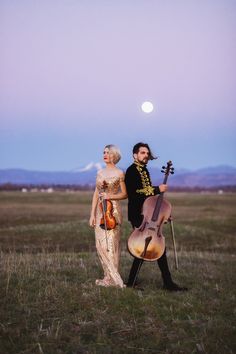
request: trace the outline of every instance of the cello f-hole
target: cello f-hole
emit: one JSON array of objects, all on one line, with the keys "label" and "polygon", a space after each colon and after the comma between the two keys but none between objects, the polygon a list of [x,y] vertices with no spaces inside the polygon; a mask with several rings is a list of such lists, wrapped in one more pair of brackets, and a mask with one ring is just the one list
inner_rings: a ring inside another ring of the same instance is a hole
[{"label": "cello f-hole", "polygon": [[148,246],[152,239],[152,236],[148,236],[150,237],[146,237],[145,240],[145,246],[143,251],[141,255],[141,257],[145,257],[145,256]]}]

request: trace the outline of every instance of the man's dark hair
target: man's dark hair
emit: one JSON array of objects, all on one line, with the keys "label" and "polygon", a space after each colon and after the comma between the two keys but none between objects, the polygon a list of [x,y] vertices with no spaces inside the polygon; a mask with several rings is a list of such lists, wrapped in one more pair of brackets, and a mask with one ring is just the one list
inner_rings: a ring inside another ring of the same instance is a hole
[{"label": "man's dark hair", "polygon": [[142,142],[138,142],[140,143],[135,144],[133,148],[133,154],[137,154],[138,153],[140,148],[143,147],[147,148],[149,152],[149,160],[153,160],[158,158],[154,156],[148,144]]}]

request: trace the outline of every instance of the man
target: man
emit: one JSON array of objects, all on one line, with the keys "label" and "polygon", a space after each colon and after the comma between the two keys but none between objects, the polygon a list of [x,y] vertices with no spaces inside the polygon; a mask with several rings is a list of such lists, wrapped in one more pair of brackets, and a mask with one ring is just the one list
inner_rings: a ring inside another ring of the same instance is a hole
[{"label": "man", "polygon": [[[142,213],[142,207],[146,198],[158,194],[167,190],[167,185],[163,184],[157,187],[152,186],[149,173],[146,167],[149,160],[155,159],[148,145],[141,142],[134,145],[133,151],[134,163],[126,170],[125,180],[128,196],[128,219],[131,223],[133,228],[140,226],[143,218]],[[188,289],[179,286],[173,282],[169,269],[165,249],[164,253],[157,261],[159,267],[162,275],[163,283],[163,288],[170,291],[184,291]],[[127,285],[129,287],[135,287],[137,276],[143,262],[143,260],[135,257],[131,268]]]}]

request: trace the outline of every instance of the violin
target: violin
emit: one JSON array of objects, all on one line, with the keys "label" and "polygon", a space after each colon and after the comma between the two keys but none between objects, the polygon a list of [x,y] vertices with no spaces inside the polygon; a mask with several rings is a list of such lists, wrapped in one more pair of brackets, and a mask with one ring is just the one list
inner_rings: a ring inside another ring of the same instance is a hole
[{"label": "violin", "polygon": [[[100,220],[100,227],[103,229],[107,230],[111,230],[115,228],[117,224],[116,221],[116,220],[113,214],[113,205],[111,201],[110,200],[102,199],[101,200],[99,204],[99,207],[102,213],[102,217]],[[104,192],[107,188],[107,183],[104,181],[103,184],[102,189]]]},{"label": "violin", "polygon": [[[161,192],[159,195],[151,196],[147,198],[144,202],[142,211],[143,219],[142,224],[132,232],[128,240],[128,250],[134,257],[148,261],[154,261],[160,258],[163,254],[165,250],[165,239],[162,230],[163,224],[167,222],[171,215],[171,205],[164,197],[164,192]],[[174,174],[174,169],[170,160],[166,167],[162,165],[162,172],[166,174],[162,183],[166,185],[169,174]]]}]

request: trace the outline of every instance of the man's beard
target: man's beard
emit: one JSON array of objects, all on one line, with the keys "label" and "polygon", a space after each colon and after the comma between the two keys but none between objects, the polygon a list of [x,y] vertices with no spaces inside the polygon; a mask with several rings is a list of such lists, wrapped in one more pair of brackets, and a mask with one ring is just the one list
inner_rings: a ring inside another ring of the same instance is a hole
[{"label": "man's beard", "polygon": [[141,162],[140,160],[140,163],[147,164],[148,160],[148,158],[144,158]]}]

